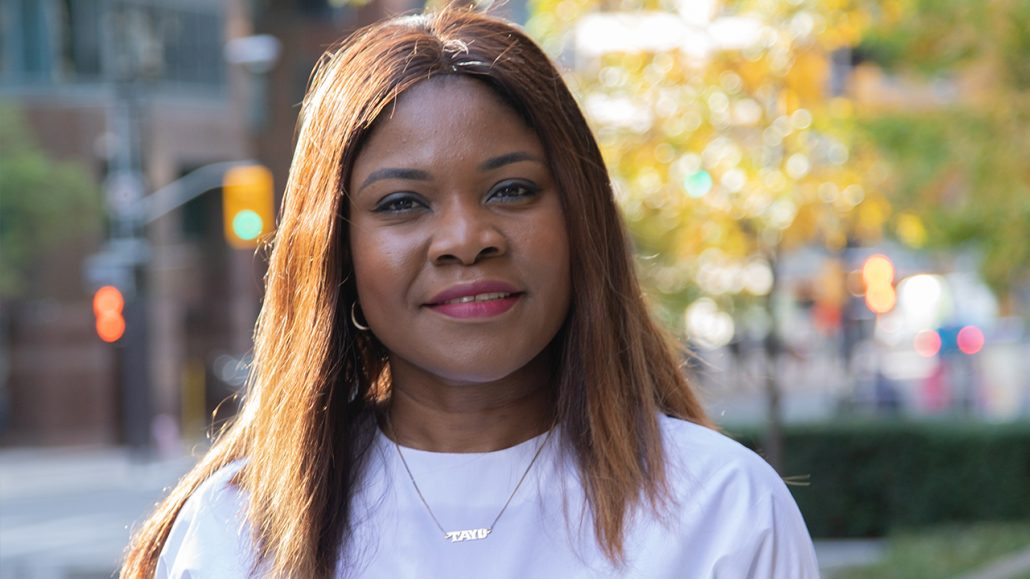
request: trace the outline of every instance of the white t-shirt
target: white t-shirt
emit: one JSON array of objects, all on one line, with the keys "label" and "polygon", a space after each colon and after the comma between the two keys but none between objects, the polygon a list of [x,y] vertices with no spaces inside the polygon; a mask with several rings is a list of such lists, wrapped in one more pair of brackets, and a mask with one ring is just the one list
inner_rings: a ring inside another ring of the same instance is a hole
[{"label": "white t-shirt", "polygon": [[[654,579],[806,579],[819,577],[815,555],[805,524],[787,488],[772,468],[753,452],[717,432],[685,421],[663,417],[660,421],[668,459],[667,474],[675,502],[660,521],[645,507],[627,520],[624,564],[613,567],[597,544],[589,515],[584,515],[583,493],[575,467],[558,449],[557,436],[549,442],[490,535],[484,540],[452,542],[443,537],[413,488],[390,440],[378,433],[363,483],[354,496],[353,539],[345,551],[338,576],[368,579],[449,578],[488,579],[586,579],[615,578]],[[244,514],[246,495],[227,483],[240,464],[235,463],[216,473],[188,500],[174,524],[159,560],[157,579],[227,579],[251,577],[252,547]],[[425,498],[446,531],[488,527],[507,500],[545,436],[540,436],[510,448],[490,453],[438,453],[402,448],[405,458]]]}]

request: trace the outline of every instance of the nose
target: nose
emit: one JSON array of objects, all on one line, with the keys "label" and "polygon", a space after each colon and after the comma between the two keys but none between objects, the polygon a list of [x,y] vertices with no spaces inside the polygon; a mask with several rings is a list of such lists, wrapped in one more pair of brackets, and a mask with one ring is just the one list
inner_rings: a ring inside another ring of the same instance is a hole
[{"label": "nose", "polygon": [[436,265],[456,264],[472,265],[488,257],[503,255],[507,250],[507,241],[490,211],[476,202],[459,200],[438,208],[438,218],[429,249],[429,260]]}]

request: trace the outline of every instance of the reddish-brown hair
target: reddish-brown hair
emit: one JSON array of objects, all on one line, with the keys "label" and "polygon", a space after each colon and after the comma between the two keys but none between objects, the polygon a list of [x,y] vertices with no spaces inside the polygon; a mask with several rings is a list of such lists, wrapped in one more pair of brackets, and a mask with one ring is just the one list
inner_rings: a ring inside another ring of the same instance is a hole
[{"label": "reddish-brown hair", "polygon": [[174,520],[194,490],[220,468],[237,459],[247,459],[235,481],[249,496],[248,515],[258,552],[273,576],[331,577],[346,543],[352,490],[375,432],[376,404],[388,396],[390,385],[385,352],[373,336],[357,332],[349,323],[349,305],[357,298],[348,256],[346,185],[356,153],[378,118],[405,90],[438,75],[468,75],[488,84],[534,128],[544,146],[562,198],[571,252],[572,306],[557,340],[556,415],[562,426],[562,444],[579,469],[599,545],[614,562],[621,560],[626,513],[642,505],[660,509],[666,497],[665,461],[657,415],[664,413],[708,425],[708,420],[682,374],[676,349],[652,320],[643,299],[602,156],[582,114],[556,68],[536,44],[510,23],[466,9],[392,19],[363,29],[326,54],[318,64],[303,104],[296,148],[266,281],[266,293],[255,333],[254,367],[241,414],[135,535],[121,577],[151,577]]}]

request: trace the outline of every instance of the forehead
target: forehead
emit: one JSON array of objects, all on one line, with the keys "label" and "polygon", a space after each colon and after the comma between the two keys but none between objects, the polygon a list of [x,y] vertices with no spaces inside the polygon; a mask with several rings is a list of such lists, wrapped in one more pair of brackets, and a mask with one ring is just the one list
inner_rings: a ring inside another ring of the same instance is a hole
[{"label": "forehead", "polygon": [[544,157],[544,150],[537,134],[512,107],[484,82],[463,76],[450,75],[437,77],[421,82],[401,95],[394,104],[386,109],[359,152],[354,168],[354,176],[384,165],[407,166],[474,159],[520,150]]},{"label": "forehead", "polygon": [[518,121],[528,129],[528,125],[516,111],[487,80],[481,80],[470,76],[457,74],[441,74],[419,82],[401,94],[376,123],[377,127],[389,124],[397,124],[399,120],[409,123],[416,117],[425,117],[427,112],[432,111],[452,114],[447,116],[464,116],[463,111],[479,109],[488,109],[492,112]]}]

